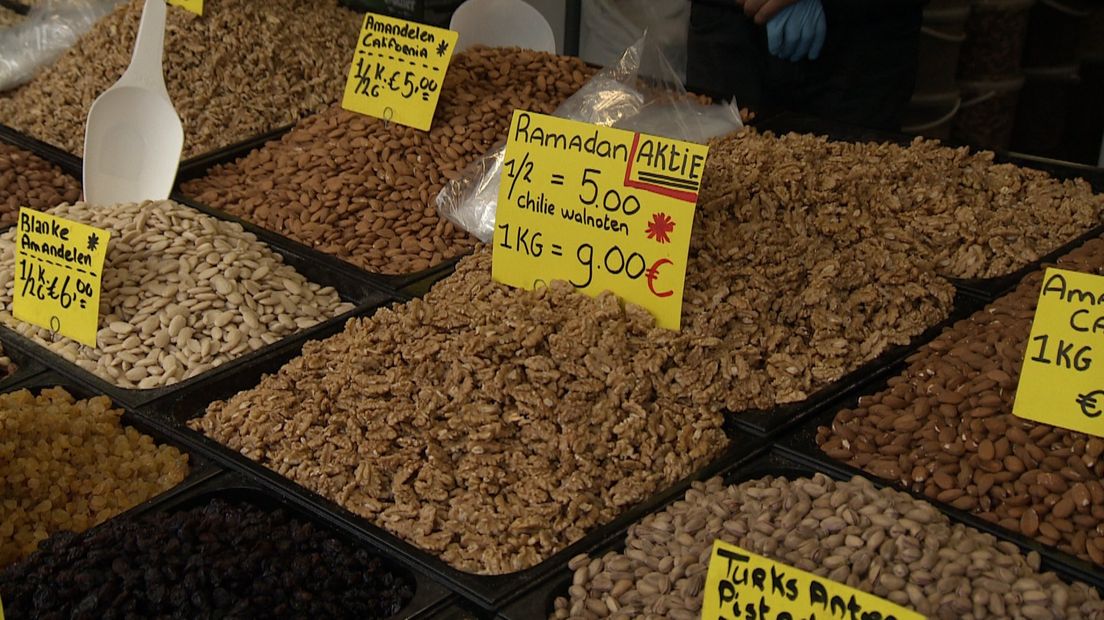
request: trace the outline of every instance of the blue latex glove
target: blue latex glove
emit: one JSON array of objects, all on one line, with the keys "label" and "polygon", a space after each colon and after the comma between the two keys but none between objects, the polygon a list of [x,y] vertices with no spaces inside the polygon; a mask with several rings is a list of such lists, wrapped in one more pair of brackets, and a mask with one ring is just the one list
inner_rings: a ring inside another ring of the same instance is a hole
[{"label": "blue latex glove", "polygon": [[824,11],[820,0],[800,0],[780,10],[767,24],[768,48],[773,56],[795,62],[806,58],[813,60],[818,58],[825,42],[827,27]]}]

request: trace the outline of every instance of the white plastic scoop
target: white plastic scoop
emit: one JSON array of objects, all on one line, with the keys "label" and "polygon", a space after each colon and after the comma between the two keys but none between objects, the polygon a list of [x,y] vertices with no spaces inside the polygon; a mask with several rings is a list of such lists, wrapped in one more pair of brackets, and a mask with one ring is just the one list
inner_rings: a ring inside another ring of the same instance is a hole
[{"label": "white plastic scoop", "polygon": [[130,65],[119,80],[92,103],[87,121],[83,173],[85,200],[99,205],[166,199],[170,193],[178,167],[184,139],[183,128],[165,87],[162,63],[167,6],[164,0],[146,0]]}]

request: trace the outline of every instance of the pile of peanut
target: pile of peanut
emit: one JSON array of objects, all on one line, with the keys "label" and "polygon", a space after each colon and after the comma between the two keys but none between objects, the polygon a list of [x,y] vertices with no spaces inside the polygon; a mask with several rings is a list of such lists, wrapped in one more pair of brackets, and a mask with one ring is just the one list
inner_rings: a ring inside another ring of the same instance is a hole
[{"label": "pile of peanut", "polygon": [[311,282],[283,261],[283,257],[234,222],[223,221],[171,201],[162,201],[104,206],[80,203],[48,209],[51,214],[110,230],[111,238],[104,264],[100,302],[98,346],[94,348],[12,317],[11,304],[15,265],[15,229],[0,236],[0,321],[118,387],[148,389],[177,383],[353,309],[334,289]]},{"label": "pile of peanut", "polygon": [[[819,429],[816,439],[825,453],[883,478],[900,482],[938,500],[1098,564],[1104,562],[1104,439],[1020,418],[1011,413],[1042,279],[1042,272],[1035,272],[1010,294],[949,329],[911,358],[909,367],[881,392],[861,398],[856,408],[841,411],[830,426]],[[1061,268],[1104,275],[1104,240],[1095,239],[1058,261]]]},{"label": "pile of peanut", "polygon": [[[165,30],[164,69],[166,87],[185,128],[184,158],[201,154],[291,123],[340,100],[363,16],[341,7],[338,0],[206,0],[202,17],[171,6]],[[85,119],[92,102],[118,79],[129,64],[144,1],[130,0],[102,19],[55,62],[9,98],[0,98],[0,122],[79,155],[83,150]]]},{"label": "pile of peanut", "polygon": [[62,388],[52,388],[36,396],[26,390],[0,395],[0,488],[4,489],[0,506],[0,567],[25,557],[34,551],[42,540],[59,531],[83,531],[180,483],[188,473],[188,457],[174,447],[155,445],[152,438],[120,424],[121,410],[113,408],[106,397],[77,400]]},{"label": "pile of peanut", "polygon": [[387,274],[414,273],[472,249],[476,240],[438,216],[433,201],[445,182],[458,176],[466,166],[504,139],[515,107],[548,114],[584,84],[594,71],[575,58],[517,49],[476,49],[455,55],[446,76],[431,130],[426,132],[349,112],[335,106],[298,124],[294,130],[237,161],[213,168],[206,177],[184,184],[183,191],[204,203],[231,213],[370,270]]},{"label": "pile of peanut", "polygon": [[683,499],[629,527],[624,551],[608,553],[601,557],[577,556],[569,565],[575,574],[567,596],[556,599],[551,617],[596,619],[665,618],[688,620],[700,619],[705,581],[714,541],[719,540],[889,600],[933,619],[1025,618],[1029,620],[1084,619],[1104,617],[1104,602],[1097,591],[1084,583],[1065,584],[1052,572],[1040,572],[1040,556],[1033,551],[1025,557],[1014,544],[952,522],[932,505],[900,492],[877,488],[861,476],[838,482],[818,473],[810,478],[763,477],[727,487],[720,477],[694,484]]}]

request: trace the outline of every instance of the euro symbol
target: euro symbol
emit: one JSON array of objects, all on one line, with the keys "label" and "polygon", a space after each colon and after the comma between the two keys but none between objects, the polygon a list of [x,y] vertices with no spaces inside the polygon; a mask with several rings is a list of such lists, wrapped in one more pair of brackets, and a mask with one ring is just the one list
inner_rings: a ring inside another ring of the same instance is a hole
[{"label": "euro symbol", "polygon": [[1100,404],[1097,400],[1099,397],[1104,396],[1104,390],[1099,390],[1084,394],[1079,395],[1076,400],[1077,404],[1080,405],[1082,412],[1086,417],[1093,418],[1100,416],[1102,412],[1099,409]]},{"label": "euro symbol", "polygon": [[658,268],[666,264],[674,264],[669,259],[663,258],[654,263],[646,272],[646,277],[648,281],[648,285],[651,292],[657,297],[664,298],[673,295],[673,291],[669,290],[662,292],[657,292],[654,286],[654,282],[658,276]]}]

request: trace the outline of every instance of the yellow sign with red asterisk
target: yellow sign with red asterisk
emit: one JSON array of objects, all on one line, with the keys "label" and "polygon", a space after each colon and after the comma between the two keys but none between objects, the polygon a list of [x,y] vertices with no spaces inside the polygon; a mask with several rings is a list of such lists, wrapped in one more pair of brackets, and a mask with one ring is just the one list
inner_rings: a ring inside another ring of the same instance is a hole
[{"label": "yellow sign with red asterisk", "polygon": [[510,129],[497,209],[494,242],[493,278],[528,290],[554,280],[565,280],[586,294],[597,295],[607,290],[652,312],[660,326],[676,330],[680,328],[683,288],[696,202],[708,150],[707,146],[516,110]]}]

